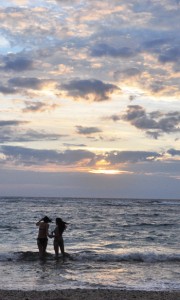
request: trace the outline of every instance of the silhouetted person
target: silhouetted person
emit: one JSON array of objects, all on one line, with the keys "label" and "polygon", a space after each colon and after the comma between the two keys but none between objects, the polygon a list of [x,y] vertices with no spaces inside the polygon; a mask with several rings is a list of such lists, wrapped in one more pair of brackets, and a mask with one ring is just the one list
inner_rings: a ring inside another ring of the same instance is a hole
[{"label": "silhouetted person", "polygon": [[48,222],[49,223],[52,221],[46,216],[36,223],[36,226],[39,226],[39,231],[37,241],[38,248],[39,250],[39,254],[42,259],[45,255],[48,242],[48,238],[49,234],[48,232],[49,226]]},{"label": "silhouetted person", "polygon": [[62,236],[64,231],[66,230],[68,223],[64,222],[61,218],[56,218],[56,226],[55,230],[52,233],[51,237],[54,237],[54,249],[56,257],[58,257],[59,253],[59,247],[63,256],[64,257],[66,253],[65,253],[64,249],[64,245],[63,236]]}]

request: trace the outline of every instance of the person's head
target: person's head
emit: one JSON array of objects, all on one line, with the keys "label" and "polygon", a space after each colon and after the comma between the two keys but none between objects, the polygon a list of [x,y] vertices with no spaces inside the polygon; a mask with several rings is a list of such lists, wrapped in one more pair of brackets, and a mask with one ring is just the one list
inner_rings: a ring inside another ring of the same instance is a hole
[{"label": "person's head", "polygon": [[64,222],[61,218],[56,218],[56,224],[61,232],[63,232],[66,228],[68,223]]},{"label": "person's head", "polygon": [[49,223],[53,221],[46,216],[43,218],[43,220],[45,223]]},{"label": "person's head", "polygon": [[56,218],[56,224],[59,225],[63,223],[62,219],[60,218]]}]

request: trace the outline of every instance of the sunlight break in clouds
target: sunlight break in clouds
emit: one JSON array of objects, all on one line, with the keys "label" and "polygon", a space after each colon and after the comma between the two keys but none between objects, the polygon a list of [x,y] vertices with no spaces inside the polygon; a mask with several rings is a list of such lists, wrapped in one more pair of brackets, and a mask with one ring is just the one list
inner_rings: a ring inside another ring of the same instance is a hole
[{"label": "sunlight break in clouds", "polygon": [[[180,5],[178,0],[123,1],[57,0],[39,0],[35,1],[21,0],[1,1],[0,6],[0,71],[1,75],[0,90],[0,162],[2,173],[7,169],[18,183],[14,170],[19,170],[19,176],[26,174],[31,185],[33,172],[39,172],[41,181],[47,176],[49,184],[53,186],[50,173],[56,174],[69,187],[71,195],[79,189],[78,179],[86,180],[83,196],[91,196],[87,186],[92,183],[93,195],[99,194],[98,183],[103,185],[106,192],[110,187],[104,183],[111,175],[111,183],[120,198],[122,191],[132,196],[129,189],[125,188],[130,183],[136,185],[136,197],[142,197],[142,185],[146,186],[149,193],[146,197],[151,197],[151,191],[154,186],[154,193],[166,198],[167,192],[157,190],[157,186],[169,181],[168,194],[175,198],[179,198],[180,144],[180,135],[179,84],[180,56],[179,43],[180,39],[179,22]],[[41,184],[33,190],[41,192]],[[58,191],[60,196],[66,196],[62,193],[67,188]],[[13,193],[9,184],[9,192]]]}]

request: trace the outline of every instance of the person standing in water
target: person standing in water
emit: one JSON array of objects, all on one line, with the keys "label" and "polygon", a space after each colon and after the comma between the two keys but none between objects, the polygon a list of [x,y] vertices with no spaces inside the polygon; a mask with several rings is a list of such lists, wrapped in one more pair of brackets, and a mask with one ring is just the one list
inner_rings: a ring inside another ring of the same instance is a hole
[{"label": "person standing in water", "polygon": [[39,251],[40,258],[43,258],[45,255],[48,242],[49,233],[48,232],[49,228],[49,224],[47,224],[51,222],[51,220],[46,215],[45,217],[38,221],[35,225],[39,227],[38,239],[37,237],[37,243]]},{"label": "person standing in water", "polygon": [[57,258],[58,258],[59,252],[59,247],[61,251],[61,253],[63,256],[63,258],[66,254],[64,250],[64,243],[63,236],[62,236],[64,231],[66,230],[68,223],[64,222],[61,218],[56,218],[56,227],[54,231],[52,233],[51,237],[54,237],[54,249],[56,257]]}]

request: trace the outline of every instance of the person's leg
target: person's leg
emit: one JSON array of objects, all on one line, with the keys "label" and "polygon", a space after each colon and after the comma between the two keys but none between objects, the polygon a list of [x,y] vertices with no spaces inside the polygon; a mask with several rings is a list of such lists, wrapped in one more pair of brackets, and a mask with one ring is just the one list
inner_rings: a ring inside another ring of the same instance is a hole
[{"label": "person's leg", "polygon": [[42,253],[44,257],[46,253],[47,243],[48,245],[48,239],[44,239],[42,246]]},{"label": "person's leg", "polygon": [[42,243],[40,239],[38,239],[37,242],[39,253],[40,258],[44,257],[43,256],[43,247]]},{"label": "person's leg", "polygon": [[64,242],[62,236],[59,242],[59,246],[62,254],[63,256],[65,254],[64,249]]},{"label": "person's leg", "polygon": [[58,257],[59,251],[59,246],[57,241],[54,241],[54,249],[56,257]]}]

